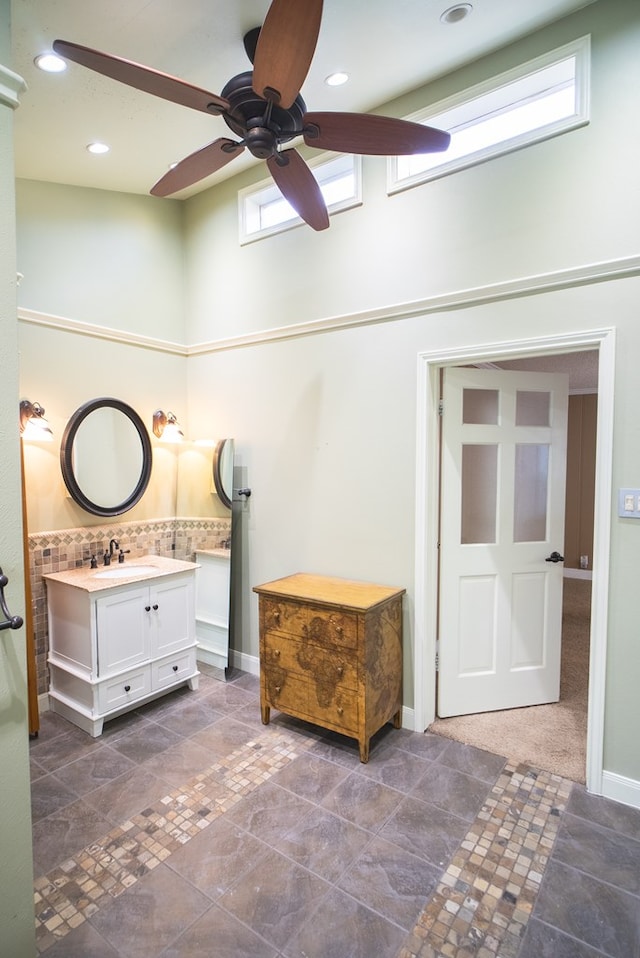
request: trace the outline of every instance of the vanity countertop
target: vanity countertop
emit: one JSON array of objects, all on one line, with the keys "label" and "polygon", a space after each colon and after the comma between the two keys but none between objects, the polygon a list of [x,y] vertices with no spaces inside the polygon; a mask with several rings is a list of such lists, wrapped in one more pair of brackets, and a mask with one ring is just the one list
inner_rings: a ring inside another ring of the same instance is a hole
[{"label": "vanity countertop", "polygon": [[196,550],[196,556],[200,555],[216,557],[226,559],[230,559],[231,553],[231,549],[227,548],[215,548],[213,549],[208,549]]},{"label": "vanity countertop", "polygon": [[116,561],[107,566],[99,565],[96,570],[87,566],[43,575],[44,580],[60,582],[93,593],[165,576],[198,569],[197,563],[155,555],[146,555],[120,563]]}]

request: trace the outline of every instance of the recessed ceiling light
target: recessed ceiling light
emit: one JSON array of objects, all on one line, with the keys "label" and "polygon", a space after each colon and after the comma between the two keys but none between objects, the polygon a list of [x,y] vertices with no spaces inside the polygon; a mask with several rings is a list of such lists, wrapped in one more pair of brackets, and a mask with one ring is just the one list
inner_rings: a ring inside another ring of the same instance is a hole
[{"label": "recessed ceiling light", "polygon": [[459,3],[445,10],[440,17],[441,22],[448,24],[451,24],[459,22],[467,17],[472,12],[473,8],[472,3]]},{"label": "recessed ceiling light", "polygon": [[38,55],[34,60],[35,65],[40,69],[46,72],[53,73],[57,73],[65,71],[67,68],[67,64],[65,60],[51,52],[47,52]]},{"label": "recessed ceiling light", "polygon": [[109,145],[99,142],[94,142],[87,145],[86,149],[91,153],[96,155],[108,153],[110,149]]},{"label": "recessed ceiling light", "polygon": [[343,84],[347,82],[349,78],[348,74],[341,72],[336,72],[331,74],[325,78],[325,83],[330,86],[338,86]]}]

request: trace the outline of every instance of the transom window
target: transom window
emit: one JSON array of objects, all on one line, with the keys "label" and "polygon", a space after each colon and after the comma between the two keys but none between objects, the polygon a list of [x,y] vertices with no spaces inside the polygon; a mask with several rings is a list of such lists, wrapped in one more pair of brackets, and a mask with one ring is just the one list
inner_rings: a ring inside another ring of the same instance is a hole
[{"label": "transom window", "polygon": [[590,40],[587,36],[439,103],[410,117],[414,121],[446,130],[451,134],[451,143],[447,152],[390,158],[388,172],[388,192],[392,193],[486,160],[588,123],[589,89],[589,60]]},{"label": "transom window", "polygon": [[[302,220],[284,197],[273,181],[269,180],[239,192],[240,220],[240,243],[247,243],[302,224]],[[313,174],[320,187],[330,214],[359,205],[361,201],[361,157],[352,155],[341,155],[309,164]]]}]

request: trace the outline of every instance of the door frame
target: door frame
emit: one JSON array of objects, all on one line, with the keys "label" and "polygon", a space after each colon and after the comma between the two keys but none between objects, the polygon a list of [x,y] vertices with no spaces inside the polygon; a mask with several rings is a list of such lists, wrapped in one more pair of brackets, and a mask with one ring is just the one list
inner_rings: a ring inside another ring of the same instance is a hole
[{"label": "door frame", "polygon": [[436,653],[438,586],[439,472],[440,438],[439,405],[441,367],[574,352],[596,348],[599,354],[593,561],[586,766],[586,783],[588,791],[603,795],[603,757],[611,516],[615,338],[615,328],[600,328],[570,334],[497,342],[418,353],[417,392],[415,568],[414,693],[414,729],[423,732],[434,719],[436,712]]}]

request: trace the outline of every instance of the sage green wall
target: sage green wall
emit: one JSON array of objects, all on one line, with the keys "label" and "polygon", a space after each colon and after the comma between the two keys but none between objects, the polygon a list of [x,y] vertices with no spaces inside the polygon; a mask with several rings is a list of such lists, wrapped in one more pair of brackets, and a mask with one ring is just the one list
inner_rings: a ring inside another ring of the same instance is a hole
[{"label": "sage green wall", "polygon": [[[260,167],[186,202],[187,341],[199,343],[377,308],[638,254],[640,128],[635,121],[640,83],[640,7],[629,0],[604,0],[389,107],[400,116],[586,34],[592,35],[591,125],[392,197],[385,196],[385,160],[364,158],[363,207],[334,217],[329,230],[319,235],[304,227],[240,248],[237,238],[237,188],[265,175]],[[236,437],[237,462],[254,494],[243,510],[242,598],[237,615],[243,652],[257,656],[257,607],[253,585],[294,571],[329,573],[407,586],[405,703],[411,706],[415,538],[416,358],[418,352],[616,325],[617,345],[613,486],[640,485],[640,429],[633,411],[640,404],[637,278],[377,325],[291,339],[195,356],[189,359],[190,419],[197,423],[195,404],[205,396],[223,431]],[[637,622],[640,617],[640,594],[631,581],[637,564],[640,525],[615,519],[612,502],[611,594],[604,769],[640,782]]]},{"label": "sage green wall", "polygon": [[[0,357],[0,565],[9,582],[5,594],[11,613],[24,615],[24,597],[18,421],[18,373],[16,299],[15,205],[13,175],[13,99],[20,93],[20,81],[9,76],[10,1],[0,0],[0,341],[2,345]],[[0,936],[3,954],[24,958],[36,955],[35,941],[29,781],[25,627],[19,630],[0,631],[0,839],[2,865],[0,869]]]},{"label": "sage green wall", "polygon": [[[19,289],[19,304],[30,310],[90,325],[183,346],[172,352],[89,336],[66,329],[20,322],[19,333],[21,397],[42,403],[56,438],[55,443],[24,444],[29,529],[31,533],[98,524],[104,521],[83,511],[68,495],[59,466],[59,447],[68,418],[85,401],[109,395],[128,403],[138,412],[151,433],[153,411],[159,408],[187,416],[186,360],[184,353],[184,279],[182,259],[182,207],[176,202],[163,203],[154,198],[20,180],[17,184],[17,238],[19,267],[24,276]],[[177,452],[173,448],[157,444],[152,435],[154,454],[150,486],[141,501],[126,516],[127,520],[169,517],[176,515]]]},{"label": "sage green wall", "polygon": [[16,189],[18,214],[18,268],[24,275],[19,291],[18,304],[34,310],[96,325],[120,329],[170,342],[184,343],[184,279],[181,230],[182,208],[178,202],[142,196],[24,180],[18,180]]},{"label": "sage green wall", "polygon": [[[177,450],[173,447],[158,443],[151,433],[153,411],[158,408],[174,410],[178,416],[187,409],[186,361],[184,356],[98,339],[59,329],[43,327],[21,321],[19,328],[21,397],[40,402],[45,408],[56,441],[49,443],[24,443],[24,449],[29,533],[102,524],[105,519],[89,515],[70,498],[63,481],[60,466],[60,445],[66,424],[73,412],[88,400],[103,396],[111,396],[128,403],[141,417],[152,439],[153,465],[148,489],[138,504],[123,517],[126,521],[171,517],[176,515]],[[101,469],[101,463],[97,461],[94,468]]]}]

